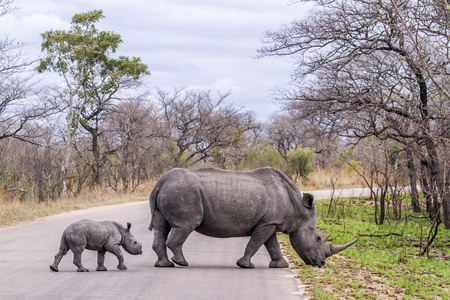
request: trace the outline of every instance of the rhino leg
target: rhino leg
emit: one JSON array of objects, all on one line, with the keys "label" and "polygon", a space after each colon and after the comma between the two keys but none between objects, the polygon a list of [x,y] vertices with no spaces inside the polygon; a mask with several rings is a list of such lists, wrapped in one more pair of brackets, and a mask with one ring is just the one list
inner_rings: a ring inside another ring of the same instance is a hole
[{"label": "rhino leg", "polygon": [[83,267],[81,260],[82,253],[84,249],[80,248],[76,247],[78,248],[71,248],[73,252],[74,256],[73,263],[78,267],[77,272],[89,272],[89,270]]},{"label": "rhino leg", "polygon": [[255,227],[253,231],[250,239],[245,249],[244,256],[237,261],[237,265],[242,268],[254,268],[253,262],[251,264],[251,259],[253,256],[266,241],[274,234],[276,227],[275,225],[262,225]]},{"label": "rhino leg", "polygon": [[172,228],[172,230],[166,244],[169,249],[173,252],[174,256],[172,257],[172,261],[179,265],[183,266],[187,266],[189,265],[185,258],[183,254],[182,247],[185,241],[189,235],[193,230],[192,230],[185,228]]},{"label": "rhino leg", "polygon": [[107,271],[107,269],[104,265],[105,256],[106,250],[101,250],[103,251],[98,251],[97,261],[98,265],[96,269],[96,271]]},{"label": "rhino leg", "polygon": [[114,244],[108,247],[105,247],[107,251],[108,251],[116,256],[119,262],[118,266],[116,267],[120,270],[126,270],[127,268],[124,264],[124,257],[119,245],[118,244]]},{"label": "rhino leg", "polygon": [[269,265],[270,268],[285,268],[289,267],[289,265],[286,261],[282,255],[281,251],[280,246],[277,240],[276,234],[274,233],[264,244],[271,258],[271,261]]},{"label": "rhino leg", "polygon": [[154,232],[154,238],[152,247],[153,249],[156,253],[158,257],[158,259],[155,263],[155,267],[174,267],[174,264],[168,259],[166,243],[168,233],[159,231],[160,230],[155,229]]},{"label": "rhino leg", "polygon": [[81,259],[82,253],[86,247],[87,245],[87,239],[85,235],[80,232],[77,231],[76,228],[70,228],[73,226],[69,226],[66,230],[65,233],[66,237],[65,237],[68,248],[72,250],[74,256],[73,261],[74,264],[78,267],[77,272],[89,272],[89,270],[85,268],[82,264]]},{"label": "rhino leg", "polygon": [[51,270],[57,272],[59,271],[58,266],[62,258],[68,251],[70,249],[68,244],[66,242],[66,233],[64,232],[61,238],[60,247],[58,252],[55,256],[54,258],[54,262],[50,267]]},{"label": "rhino leg", "polygon": [[154,237],[152,247],[156,253],[159,259],[155,263],[155,267],[174,267],[174,264],[168,259],[166,243],[168,235],[171,229],[169,224],[162,216],[157,210],[154,217]]},{"label": "rhino leg", "polygon": [[56,254],[54,258],[54,262],[51,266],[50,264],[50,268],[52,271],[59,272],[58,266],[62,258],[65,254],[63,250],[59,250],[57,254]]}]

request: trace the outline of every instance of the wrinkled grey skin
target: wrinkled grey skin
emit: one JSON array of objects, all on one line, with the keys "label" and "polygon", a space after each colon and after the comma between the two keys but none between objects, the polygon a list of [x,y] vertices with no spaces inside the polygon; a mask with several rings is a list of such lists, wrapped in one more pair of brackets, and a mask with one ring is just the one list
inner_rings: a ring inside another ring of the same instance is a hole
[{"label": "wrinkled grey skin", "polygon": [[[271,257],[270,268],[286,268],[288,264],[283,257],[276,236],[277,232],[288,233],[293,248],[307,264],[322,267],[325,262],[325,258],[345,249],[357,240],[341,246],[331,246],[324,242],[316,226],[316,212],[313,202],[313,196],[309,194],[302,194],[294,184],[281,172],[272,168],[263,168],[248,172],[237,172],[206,168],[192,170],[174,169],[163,175],[152,191],[149,199],[152,218],[149,229],[154,229],[154,237],[153,248],[158,256],[155,267],[174,267],[173,260],[177,265],[188,266],[182,251],[182,245],[193,230],[208,236],[221,238],[249,236],[251,237],[246,247],[244,256],[237,261],[238,266],[244,268],[254,268],[251,258],[264,243]],[[173,253],[172,261],[168,259],[166,245]]]},{"label": "wrinkled grey skin", "polygon": [[124,264],[124,258],[119,246],[121,246],[129,253],[135,255],[142,254],[142,244],[138,242],[130,232],[131,224],[127,222],[127,229],[117,222],[109,221],[98,222],[84,219],[68,226],[63,233],[61,240],[59,251],[55,256],[54,262],[50,267],[51,271],[59,272],[58,266],[63,256],[71,249],[74,255],[73,263],[78,267],[77,272],[86,272],[90,271],[82,265],[81,256],[84,249],[98,251],[98,264],[97,271],[108,271],[104,265],[104,258],[107,251],[115,255],[118,259],[119,263],[117,268],[121,270],[128,269]]}]

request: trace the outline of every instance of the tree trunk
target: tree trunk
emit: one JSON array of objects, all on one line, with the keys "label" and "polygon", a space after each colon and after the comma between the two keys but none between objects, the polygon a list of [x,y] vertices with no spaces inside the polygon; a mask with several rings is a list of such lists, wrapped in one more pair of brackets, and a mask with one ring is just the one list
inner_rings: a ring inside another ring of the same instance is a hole
[{"label": "tree trunk", "polygon": [[67,190],[68,172],[71,155],[71,146],[67,140],[67,144],[64,148],[63,159],[61,166],[62,184],[62,194],[67,194],[68,188]]},{"label": "tree trunk", "polygon": [[410,184],[410,188],[411,202],[413,209],[414,212],[419,212],[421,211],[419,202],[417,184],[417,179],[414,161],[411,150],[407,149],[406,152],[407,166],[409,174]]},{"label": "tree trunk", "polygon": [[436,190],[433,194],[433,199],[434,213],[439,215],[441,207],[443,208],[444,223],[445,229],[450,229],[450,213],[449,209],[450,199],[450,195],[448,189],[445,184],[445,177],[438,156],[437,152],[436,147],[433,142],[430,140],[426,142],[427,150],[430,156],[430,167],[431,179],[435,186],[435,190]]},{"label": "tree trunk", "polygon": [[92,147],[92,151],[94,160],[94,164],[92,168],[93,172],[93,183],[99,187],[103,186],[102,176],[103,166],[100,152],[99,141],[99,135],[100,137],[99,131],[98,120],[97,118],[93,119],[91,118],[88,120],[95,120],[95,126],[90,126],[87,120],[83,119],[80,123],[84,129],[88,131],[91,136]]},{"label": "tree trunk", "polygon": [[446,191],[442,199],[443,209],[443,213],[444,225],[446,229],[450,229],[450,195],[448,191]]},{"label": "tree trunk", "polygon": [[381,191],[380,198],[380,210],[379,225],[383,225],[385,217],[385,207],[386,195],[387,191],[388,190],[384,189]]},{"label": "tree trunk", "polygon": [[68,192],[67,183],[68,179],[69,167],[70,161],[72,157],[72,151],[73,137],[72,126],[74,118],[73,107],[73,100],[74,96],[72,94],[69,99],[69,113],[67,122],[66,127],[66,133],[67,137],[66,143],[63,149],[64,153],[63,154],[63,160],[61,165],[62,185],[62,194],[67,194]]},{"label": "tree trunk", "polygon": [[426,209],[430,217],[432,217],[435,213],[434,214],[434,209],[432,203],[431,190],[430,185],[428,181],[429,176],[428,175],[429,171],[428,168],[428,164],[427,160],[425,158],[421,159],[421,181],[422,191],[425,197],[426,203]]},{"label": "tree trunk", "polygon": [[100,157],[100,153],[98,137],[98,131],[97,129],[93,129],[91,133],[92,135],[92,148],[94,160],[94,180],[95,184],[99,187],[102,187],[103,184],[102,179],[102,162]]}]

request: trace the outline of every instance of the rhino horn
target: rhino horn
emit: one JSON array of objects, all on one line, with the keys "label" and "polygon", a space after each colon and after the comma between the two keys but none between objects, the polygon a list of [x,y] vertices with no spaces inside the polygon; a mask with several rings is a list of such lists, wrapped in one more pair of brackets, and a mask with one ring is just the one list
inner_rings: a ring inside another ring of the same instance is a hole
[{"label": "rhino horn", "polygon": [[323,241],[326,242],[329,238],[331,235],[332,234],[328,234],[324,233],[325,234],[322,234]]},{"label": "rhino horn", "polygon": [[338,253],[338,252],[342,251],[355,243],[360,239],[358,238],[350,242],[343,245],[334,246],[332,245],[328,245],[329,247],[329,251],[327,251],[326,255],[327,257]]}]

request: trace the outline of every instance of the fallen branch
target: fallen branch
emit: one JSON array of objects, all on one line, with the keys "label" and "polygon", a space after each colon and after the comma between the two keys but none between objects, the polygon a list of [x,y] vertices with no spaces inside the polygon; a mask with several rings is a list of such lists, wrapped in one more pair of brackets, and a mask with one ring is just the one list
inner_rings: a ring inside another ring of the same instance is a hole
[{"label": "fallen branch", "polygon": [[380,237],[397,236],[403,236],[404,231],[400,232],[402,233],[395,233],[381,234],[377,235],[379,234],[359,234],[359,236],[372,237]]},{"label": "fallen branch", "polygon": [[27,191],[23,189],[19,188],[9,188],[8,191],[17,191],[26,193]]},{"label": "fallen branch", "polygon": [[433,242],[433,241],[437,235],[439,226],[441,222],[440,215],[440,213],[437,213],[434,218],[433,223],[429,232],[427,241],[427,245],[420,254],[422,256],[426,253],[428,258],[429,258],[429,251],[430,247]]}]

